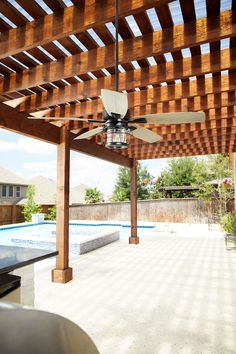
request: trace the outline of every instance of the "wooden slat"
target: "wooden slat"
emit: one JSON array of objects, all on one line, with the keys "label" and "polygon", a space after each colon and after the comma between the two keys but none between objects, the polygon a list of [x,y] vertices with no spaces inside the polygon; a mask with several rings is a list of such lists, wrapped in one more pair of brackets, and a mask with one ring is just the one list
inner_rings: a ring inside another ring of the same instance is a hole
[{"label": "wooden slat", "polygon": [[52,11],[57,13],[58,12],[63,12],[64,8],[65,8],[65,4],[63,7],[62,3],[57,2],[59,1],[51,0],[44,0],[44,1]]},{"label": "wooden slat", "polygon": [[0,19],[0,32],[8,31],[8,30],[12,28],[9,24],[8,24],[2,19]]},{"label": "wooden slat", "polygon": [[19,26],[24,26],[28,21],[24,16],[23,14],[22,14],[18,11],[16,9],[13,5],[6,0],[1,0],[0,3],[0,12],[12,22],[16,25]]},{"label": "wooden slat", "polygon": [[[156,10],[162,29],[165,29],[170,28],[174,26],[170,11],[168,5],[169,4],[164,4],[156,8]],[[171,53],[174,60],[178,60],[182,59],[182,55],[181,51],[175,51]]]},{"label": "wooden slat", "polygon": [[35,19],[37,19],[46,15],[45,11],[42,8],[38,3],[34,1],[18,0],[17,0],[18,4],[26,11]]},{"label": "wooden slat", "polygon": [[[207,144],[208,143],[209,145],[213,145],[215,141],[221,140],[222,136],[222,132],[218,133],[217,130],[215,134],[210,134],[206,137],[197,137],[189,139],[184,137],[185,138],[173,140],[172,141],[173,146],[181,146],[193,144],[191,145],[193,146],[200,144],[203,146]],[[134,150],[138,151],[137,150],[142,147],[144,151],[145,150],[148,150],[150,148],[150,144],[148,144],[144,142],[140,142],[141,145],[135,145],[135,142],[133,141]],[[165,140],[166,138],[165,136],[162,142],[161,140],[157,145],[160,147],[165,148],[163,147],[168,148],[170,145],[170,141]],[[231,138],[234,133],[227,133],[223,135],[227,138],[228,141]],[[130,144],[130,147],[132,147],[132,144]]]},{"label": "wooden slat", "polygon": [[202,130],[200,134],[198,134],[198,131],[192,132],[187,132],[179,134],[174,133],[170,134],[163,134],[162,136],[163,140],[153,144],[149,144],[145,142],[140,140],[132,139],[129,145],[130,147],[134,146],[134,150],[138,150],[141,146],[144,150],[150,147],[154,148],[158,147],[162,147],[169,148],[173,143],[173,146],[178,145],[192,144],[199,143],[213,143],[217,140],[221,139],[222,135],[224,135],[229,139],[233,133],[234,135],[236,131],[236,118],[234,118],[234,127],[224,127],[219,129],[219,127],[215,127],[206,130]]},{"label": "wooden slat", "polygon": [[[220,5],[221,1],[219,0],[206,0],[206,4],[207,16],[216,15],[218,15],[220,12]],[[210,43],[210,51],[212,52],[221,50],[220,49],[220,45],[221,45],[219,40],[217,41],[213,41],[215,42]],[[219,73],[217,73],[212,75],[216,76],[214,75],[219,75]]]},{"label": "wooden slat", "polygon": [[[165,153],[173,151],[184,150],[185,150],[189,149],[190,151],[196,149],[201,148],[199,149],[203,150],[207,148],[213,148],[211,147],[217,148],[221,142],[222,138],[227,138],[226,143],[230,140],[232,139],[232,135],[225,137],[225,134],[217,139],[215,137],[214,141],[210,142],[207,141],[203,142],[198,140],[193,145],[189,139],[188,143],[183,143],[185,144],[174,142],[171,147],[170,144],[166,144],[166,145],[159,143],[158,148],[157,150],[157,147],[150,147],[148,144],[147,146],[139,145],[135,148],[132,149],[133,153],[134,154],[138,154],[142,153],[143,155],[156,153],[165,155]],[[235,141],[234,143],[234,148],[235,146]],[[201,152],[198,154],[201,155]],[[155,157],[151,157],[149,158],[153,158]]]},{"label": "wooden slat", "polygon": [[[82,32],[91,27],[98,26],[114,20],[115,16],[115,5],[113,0],[107,0],[104,5],[104,1],[96,2],[90,2],[84,9],[79,6],[73,6],[65,8],[62,12],[45,16],[43,19],[39,19],[29,23],[19,28],[13,29],[6,33],[2,34],[0,42],[0,59],[5,56],[17,54],[19,51],[28,50],[39,45],[44,45],[54,40],[57,40],[68,36],[75,33]],[[146,0],[144,1],[136,0],[131,1],[124,1],[120,2],[119,11],[120,18],[143,11],[153,6],[156,1],[152,0]],[[157,0],[161,2],[165,3],[171,0]],[[78,24],[80,24],[79,31],[78,28]]]},{"label": "wooden slat", "polygon": [[[130,112],[131,116],[140,116],[148,114],[170,112],[193,111],[197,111],[220,108],[222,107],[235,105],[236,101],[235,92],[233,91],[231,92],[224,92],[220,94],[216,95],[211,94],[204,96],[199,96],[188,98],[164,102],[156,102],[153,98],[152,103],[148,103],[144,98],[142,102],[143,106],[139,105],[141,104],[138,99],[136,103],[137,105],[133,107],[130,104]],[[49,116],[54,117],[58,117],[62,116],[69,117],[74,117],[89,116],[93,115],[94,119],[98,114],[103,112],[104,108],[100,99],[95,101],[87,101],[80,103],[71,104],[64,107],[57,107],[51,110]]]},{"label": "wooden slat", "polygon": [[[186,0],[180,0],[180,4],[184,21],[185,22],[189,22],[194,21],[196,20],[196,16],[194,4],[194,1],[192,0],[184,1]],[[190,50],[192,56],[201,55],[201,53],[200,46],[193,46],[195,47],[191,47]]]}]

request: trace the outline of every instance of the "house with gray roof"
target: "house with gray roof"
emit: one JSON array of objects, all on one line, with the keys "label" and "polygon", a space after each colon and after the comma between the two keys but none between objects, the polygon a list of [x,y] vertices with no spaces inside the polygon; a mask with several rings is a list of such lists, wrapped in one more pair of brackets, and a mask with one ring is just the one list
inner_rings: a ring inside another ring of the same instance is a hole
[{"label": "house with gray roof", "polygon": [[[34,200],[37,204],[42,205],[54,205],[56,202],[56,182],[46,177],[42,176],[38,176],[34,177],[27,181],[18,175],[11,171],[7,169],[0,166],[0,205],[6,204],[10,205],[15,204],[21,205],[26,203],[26,193],[28,185],[33,185],[35,188],[35,193]],[[84,184],[80,184],[70,189],[70,204],[85,204],[85,199],[86,189],[91,188],[90,186]]]},{"label": "house with gray roof", "polygon": [[0,205],[12,205],[16,204],[26,197],[26,193],[27,189],[29,183],[22,178],[22,177],[11,171],[7,169],[0,166]]}]

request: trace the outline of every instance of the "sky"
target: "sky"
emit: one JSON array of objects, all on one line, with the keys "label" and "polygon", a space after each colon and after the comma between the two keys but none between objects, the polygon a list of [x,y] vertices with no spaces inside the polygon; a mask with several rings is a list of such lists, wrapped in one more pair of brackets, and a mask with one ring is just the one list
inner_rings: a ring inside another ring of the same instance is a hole
[{"label": "sky", "polygon": [[[0,166],[8,169],[16,173],[27,180],[40,175],[56,181],[56,145],[48,144],[36,139],[32,139],[0,128]],[[106,195],[111,195],[113,191],[119,166],[87,155],[74,152],[71,152],[70,167],[70,186],[71,188],[80,184],[85,184],[89,187],[96,187]],[[156,178],[167,164],[167,159],[146,160],[142,164],[147,167],[149,172]]]}]

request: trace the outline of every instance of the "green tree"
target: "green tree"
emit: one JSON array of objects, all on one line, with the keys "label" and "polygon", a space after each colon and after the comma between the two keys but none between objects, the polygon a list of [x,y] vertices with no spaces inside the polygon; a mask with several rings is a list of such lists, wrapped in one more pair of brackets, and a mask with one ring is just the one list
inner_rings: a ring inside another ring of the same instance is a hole
[{"label": "green tree", "polygon": [[[120,167],[117,178],[114,190],[112,199],[115,201],[126,201],[130,200],[130,192],[131,176],[131,172],[130,168],[122,167]],[[150,197],[150,190],[152,183],[153,178],[148,171],[147,168],[138,163],[137,166],[137,198],[140,200],[149,199]]]},{"label": "green tree", "polygon": [[50,220],[52,221],[56,220],[56,195],[54,195],[54,203],[55,203],[52,207],[48,208],[48,212],[45,217],[46,220]]},{"label": "green tree", "polygon": [[204,201],[210,210],[208,214],[212,214],[211,200],[215,200],[215,204],[216,208],[215,213],[216,218],[221,218],[228,210],[228,203],[234,196],[233,184],[232,179],[232,170],[229,169],[229,157],[226,155],[220,154],[222,155],[213,155],[209,156],[207,161],[208,171],[208,175],[204,182],[199,185],[199,191],[195,192],[195,196]]},{"label": "green tree", "polygon": [[87,188],[85,192],[85,200],[87,204],[90,204],[99,203],[103,201],[103,194],[96,188]]},{"label": "green tree", "polygon": [[23,205],[23,211],[24,218],[26,222],[30,222],[32,218],[32,214],[39,213],[41,212],[41,208],[39,205],[35,203],[34,199],[35,193],[35,188],[33,185],[29,185],[31,186],[28,186],[26,196],[27,199],[26,204]]},{"label": "green tree", "polygon": [[[206,166],[205,162],[196,158],[190,157],[185,157],[183,158],[175,158],[170,160],[167,167],[156,180],[153,185],[152,192],[152,197],[156,199],[159,198],[163,198],[164,194],[160,189],[164,187],[175,186],[192,186],[197,184],[201,182],[207,176]],[[183,191],[177,191],[172,193],[173,196],[179,198],[186,196]],[[189,192],[187,197],[192,196],[193,192]]]},{"label": "green tree", "polygon": [[[170,160],[167,167],[156,180],[153,185],[152,192],[152,197],[157,198],[164,197],[164,193],[160,190],[164,187],[177,186],[189,186],[200,187],[200,192],[189,192],[187,196],[196,196],[205,200],[210,199],[215,188],[213,185],[209,185],[209,182],[213,180],[221,181],[224,177],[231,177],[232,173],[229,169],[229,158],[225,155],[211,155],[206,157],[200,158],[193,157],[175,158]],[[183,192],[177,191],[172,193],[173,196],[179,198],[186,196]],[[218,194],[225,195],[225,199],[229,192],[219,186]]]}]

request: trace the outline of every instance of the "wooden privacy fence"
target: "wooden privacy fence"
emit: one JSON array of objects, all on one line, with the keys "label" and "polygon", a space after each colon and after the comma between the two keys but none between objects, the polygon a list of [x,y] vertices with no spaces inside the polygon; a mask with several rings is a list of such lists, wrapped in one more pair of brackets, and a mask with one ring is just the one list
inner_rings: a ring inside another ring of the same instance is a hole
[{"label": "wooden privacy fence", "polygon": [[24,217],[22,213],[22,209],[20,206],[14,205],[0,205],[0,225],[3,225],[17,223],[22,222],[24,221]]},{"label": "wooden privacy fence", "polygon": [[[213,201],[207,205],[205,203],[194,198],[185,198],[179,199],[168,199],[152,200],[138,201],[138,220],[144,221],[157,222],[196,223],[205,223],[212,222],[212,215],[216,215],[216,203]],[[74,205],[70,206],[70,220],[105,220],[130,221],[130,202],[120,202],[118,203],[108,203],[84,205]]]},{"label": "wooden privacy fence", "polygon": [[[138,220],[154,222],[205,223],[216,221],[214,217],[216,213],[216,205],[213,200],[207,207],[205,203],[194,198],[165,199],[155,200],[138,201]],[[120,202],[118,203],[84,204],[70,206],[70,220],[90,220],[119,221],[130,221],[130,202]],[[22,213],[22,207],[17,205],[0,205],[0,225],[24,222],[24,217]],[[47,213],[49,208],[53,205],[42,205],[42,213]],[[229,210],[233,210],[233,200],[229,205]]]},{"label": "wooden privacy fence", "polygon": [[[18,205],[0,205],[0,225],[4,225],[18,223],[24,222],[24,216],[22,212],[22,206]],[[42,207],[41,205],[42,213],[46,213],[48,212],[48,208],[49,208],[53,205],[43,205]]]}]

